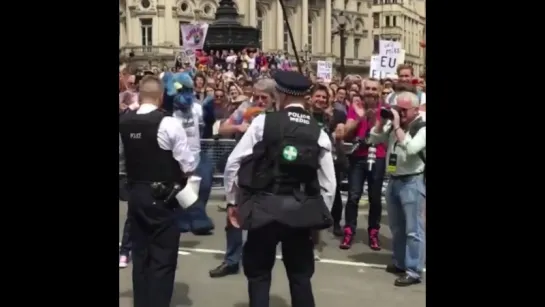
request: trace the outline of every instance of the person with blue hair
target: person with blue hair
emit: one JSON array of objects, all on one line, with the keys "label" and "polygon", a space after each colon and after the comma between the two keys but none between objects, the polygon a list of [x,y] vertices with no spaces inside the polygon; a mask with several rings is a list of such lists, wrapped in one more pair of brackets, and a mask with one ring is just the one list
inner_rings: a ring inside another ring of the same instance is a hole
[{"label": "person with blue hair", "polygon": [[212,189],[213,171],[212,161],[205,153],[201,152],[200,138],[202,133],[201,131],[205,123],[206,118],[208,122],[211,113],[213,117],[213,96],[208,96],[199,104],[194,94],[193,71],[183,71],[185,72],[174,73],[166,72],[163,77],[163,81],[165,85],[165,95],[164,100],[165,110],[172,113],[174,118],[178,119],[186,132],[190,149],[195,155],[199,162],[196,171],[196,175],[202,178],[199,191],[199,197],[196,203],[187,209],[182,211],[179,217],[178,224],[181,232],[188,232],[190,231],[196,235],[209,235],[214,228],[214,224],[208,216],[206,212],[206,206]]}]

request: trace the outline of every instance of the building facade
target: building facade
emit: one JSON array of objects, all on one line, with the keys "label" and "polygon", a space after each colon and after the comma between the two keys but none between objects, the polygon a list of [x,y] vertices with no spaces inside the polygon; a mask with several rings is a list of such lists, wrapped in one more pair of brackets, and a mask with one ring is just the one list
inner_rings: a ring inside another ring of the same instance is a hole
[{"label": "building facade", "polygon": [[425,27],[426,23],[425,0],[373,0],[372,14],[373,30],[373,53],[378,55],[379,49],[379,40],[392,40],[401,42],[402,47],[405,51],[405,63],[412,65],[416,76],[420,76],[424,72],[425,58],[425,50],[421,47],[421,42],[425,41]]},{"label": "building facade", "polygon": [[[346,43],[345,64],[348,72],[368,73],[370,57],[373,49],[371,11],[373,2],[354,0],[284,0],[286,10],[298,53],[301,58],[307,58],[314,63],[318,60],[332,60],[337,66],[340,62],[340,35],[334,33],[338,27],[338,16],[342,11],[346,19]],[[134,52],[134,58],[152,64],[171,62],[182,43],[180,37],[180,25],[184,23],[201,22],[213,22],[219,0],[120,0],[119,41],[122,57]],[[278,0],[235,0],[241,24],[257,27],[261,30],[260,42],[262,51],[285,51],[294,54],[287,28],[284,23],[282,10]]]}]

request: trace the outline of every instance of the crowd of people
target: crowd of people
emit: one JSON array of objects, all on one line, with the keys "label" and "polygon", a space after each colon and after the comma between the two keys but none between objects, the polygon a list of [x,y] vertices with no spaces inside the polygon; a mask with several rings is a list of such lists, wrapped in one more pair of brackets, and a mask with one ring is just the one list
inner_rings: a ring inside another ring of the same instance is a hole
[{"label": "crowd of people", "polygon": [[[405,286],[419,283],[422,277],[425,253],[425,138],[426,85],[424,76],[415,77],[411,66],[399,64],[396,77],[379,80],[350,74],[343,79],[336,77],[329,83],[320,82],[309,72],[307,76],[314,84],[305,96],[306,108],[330,138],[334,161],[335,177],[337,184],[331,211],[333,233],[339,237],[339,249],[349,249],[358,242],[354,241],[358,224],[358,207],[366,183],[369,203],[367,230],[369,246],[372,250],[381,250],[380,233],[383,206],[382,193],[385,176],[391,177],[386,193],[386,208],[393,237],[393,261],[386,270],[399,275],[394,285]],[[273,76],[279,71],[292,71],[297,69],[289,60],[287,55],[265,54],[258,50],[244,50],[238,54],[225,51],[198,54],[195,67],[180,58],[173,69],[177,72],[188,72],[192,77],[191,97],[191,121],[178,111],[180,103],[170,96],[166,76],[172,71],[131,71],[125,66],[120,67],[119,117],[139,108],[139,81],[147,75],[155,75],[165,82],[163,109],[181,122],[189,138],[194,137],[197,144],[201,139],[222,138],[240,140],[257,115],[274,110],[278,102],[278,85]],[[218,167],[210,160],[209,153],[202,151],[199,145],[194,145],[199,165],[195,171],[202,179],[198,202],[178,218],[180,232],[192,232],[196,235],[210,235],[216,227],[205,212],[212,183],[212,170]],[[238,273],[242,261],[243,231],[233,219],[235,198],[226,195],[226,254],[221,264],[208,273],[215,278]],[[130,261],[131,245],[131,220],[127,218],[120,251],[120,268],[126,267]],[[343,204],[340,181],[348,178],[348,200]],[[120,187],[120,199],[126,199],[126,183],[122,179]],[[312,231],[312,238],[317,248],[321,231]],[[120,174],[125,172],[123,163],[120,135]],[[314,258],[319,261],[320,251],[315,247]],[[344,211],[344,224],[340,225]],[[344,143],[352,143],[349,149]],[[188,124],[196,124],[192,129]]]}]

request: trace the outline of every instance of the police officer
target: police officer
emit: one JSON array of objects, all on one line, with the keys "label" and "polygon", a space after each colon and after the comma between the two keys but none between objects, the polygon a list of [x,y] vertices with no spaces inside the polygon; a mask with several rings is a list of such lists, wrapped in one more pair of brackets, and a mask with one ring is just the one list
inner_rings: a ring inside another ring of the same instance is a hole
[{"label": "police officer", "polygon": [[120,134],[124,149],[127,177],[130,187],[128,207],[128,218],[131,222],[130,237],[132,241],[133,265],[133,290],[135,307],[168,307],[171,300],[176,269],[180,234],[176,222],[178,204],[172,196],[175,183],[180,187],[185,186],[188,175],[196,169],[197,163],[193,154],[189,151],[186,133],[177,120],[157,109],[162,105],[163,86],[161,80],[155,76],[144,76],[140,84],[140,97],[141,105],[138,110],[126,113],[120,119]]},{"label": "police officer", "polygon": [[243,269],[248,281],[249,299],[249,307],[268,307],[271,282],[271,272],[274,265],[277,243],[281,243],[283,260],[289,280],[293,307],[313,307],[315,304],[310,281],[315,267],[311,234],[312,229],[324,229],[332,225],[330,211],[336,186],[330,139],[306,110],[304,97],[312,86],[310,80],[297,72],[280,71],[275,74],[277,111],[260,115],[254,119],[228,159],[225,172],[226,193],[232,193],[236,177],[238,177],[237,185],[240,189],[237,201],[237,208],[230,208],[231,221],[242,228],[248,230],[247,240],[243,248]]}]

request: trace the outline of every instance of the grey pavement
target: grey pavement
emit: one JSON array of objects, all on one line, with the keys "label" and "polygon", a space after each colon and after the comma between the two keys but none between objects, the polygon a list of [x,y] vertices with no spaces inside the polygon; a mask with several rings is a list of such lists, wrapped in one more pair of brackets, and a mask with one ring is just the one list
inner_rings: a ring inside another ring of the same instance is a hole
[{"label": "grey pavement", "polygon": [[[387,226],[387,213],[383,211],[381,233],[382,251],[376,252],[368,248],[366,235],[367,221],[367,210],[365,202],[360,202],[358,228],[354,245],[350,250],[342,250],[338,248],[339,240],[328,231],[322,231],[321,257],[322,261],[316,263],[316,272],[313,278],[313,287],[317,306],[331,306],[342,301],[343,307],[356,307],[369,304],[382,307],[394,307],[402,304],[408,307],[425,306],[425,278],[422,284],[404,288],[393,287],[395,276],[385,272],[383,268],[391,260],[391,234]],[[207,212],[217,226],[212,236],[195,236],[191,234],[183,234],[180,241],[180,251],[173,302],[172,306],[221,307],[227,306],[240,307],[247,306],[247,293],[245,280],[243,274],[214,279],[209,278],[208,271],[221,263],[225,246],[225,229],[226,214],[217,207],[223,202],[221,191],[215,190],[209,202]],[[271,292],[271,307],[281,307],[290,306],[289,290],[282,262],[276,261]],[[132,306],[131,277],[131,267],[120,271],[120,306]],[[122,230],[126,215],[127,203],[119,202],[119,238],[121,238]]]}]

